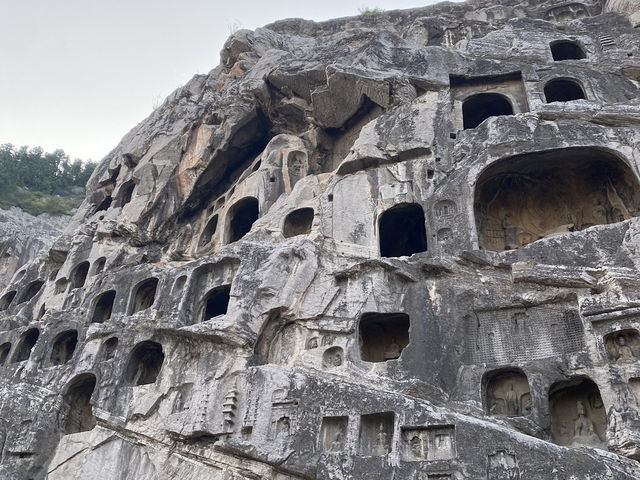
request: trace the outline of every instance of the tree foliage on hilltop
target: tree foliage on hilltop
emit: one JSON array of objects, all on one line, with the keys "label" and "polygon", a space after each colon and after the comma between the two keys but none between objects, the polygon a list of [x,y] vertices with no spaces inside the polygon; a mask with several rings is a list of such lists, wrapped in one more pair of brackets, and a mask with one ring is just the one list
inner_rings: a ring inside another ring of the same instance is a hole
[{"label": "tree foliage on hilltop", "polygon": [[46,153],[39,147],[29,149],[25,146],[17,148],[10,144],[0,145],[0,189],[25,189],[50,194],[69,195],[72,187],[84,187],[97,164],[93,162],[83,162],[78,159],[71,161],[70,157],[62,150],[58,149],[51,153]]},{"label": "tree foliage on hilltop", "polygon": [[42,148],[15,147],[10,144],[0,145],[0,208],[6,208],[16,206],[29,213],[36,215],[43,213],[64,214],[70,214],[82,201],[85,195],[78,193],[79,187],[84,187],[97,165],[95,162],[84,162],[78,159],[73,160],[62,150],[56,150],[51,153],[44,152]]}]

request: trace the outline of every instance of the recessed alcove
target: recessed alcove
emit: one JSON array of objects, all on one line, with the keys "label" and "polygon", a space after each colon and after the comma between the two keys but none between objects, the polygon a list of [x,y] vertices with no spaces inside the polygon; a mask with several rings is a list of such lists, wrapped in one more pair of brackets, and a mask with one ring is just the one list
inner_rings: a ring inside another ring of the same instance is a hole
[{"label": "recessed alcove", "polygon": [[71,275],[71,279],[72,289],[79,288],[83,287],[86,281],[86,280],[90,265],[88,261],[83,261],[75,267]]},{"label": "recessed alcove", "polygon": [[211,242],[213,235],[217,232],[218,218],[219,218],[217,214],[210,218],[205,227],[201,235],[199,243],[199,247],[201,248],[207,245]]},{"label": "recessed alcove", "polygon": [[560,102],[567,102],[586,98],[585,92],[581,86],[576,80],[564,78],[560,78],[551,80],[545,84],[544,89],[545,98],[547,103]]},{"label": "recessed alcove", "polygon": [[136,186],[133,180],[130,180],[124,183],[123,183],[119,190],[116,200],[116,207],[122,207],[130,202],[132,198],[134,190]]},{"label": "recessed alcove", "polygon": [[394,431],[394,412],[384,412],[364,415],[361,415],[360,420],[359,451],[359,455],[370,456],[381,456],[390,454]]},{"label": "recessed alcove", "polygon": [[343,452],[345,446],[348,424],[348,416],[331,416],[329,417],[323,417],[321,427],[319,445],[322,451],[334,454]]},{"label": "recessed alcove", "polygon": [[164,359],[164,355],[162,345],[153,341],[144,341],[135,346],[130,355],[126,370],[126,380],[128,384],[136,386],[155,383],[162,366]]},{"label": "recessed alcove", "polygon": [[605,336],[604,341],[609,357],[612,361],[619,363],[629,363],[636,362],[640,357],[640,335],[638,331],[634,329],[626,329],[613,332]]},{"label": "recessed alcove", "polygon": [[5,294],[0,300],[0,311],[8,309],[14,299],[16,295],[17,291],[13,290]]},{"label": "recessed alcove", "polygon": [[290,212],[285,218],[283,229],[283,234],[285,238],[288,238],[299,235],[306,235],[310,233],[314,216],[314,212],[313,208],[302,208]]},{"label": "recessed alcove", "polygon": [[95,213],[108,210],[110,208],[112,201],[112,197],[110,196],[106,196],[103,200],[96,208]]},{"label": "recessed alcove", "polygon": [[0,346],[0,365],[5,365],[7,362],[11,348],[11,344],[12,343],[6,342],[1,345]]},{"label": "recessed alcove", "polygon": [[40,280],[37,280],[32,282],[28,285],[18,301],[18,304],[24,303],[30,300],[38,294],[44,284],[44,282]]},{"label": "recessed alcove", "polygon": [[131,309],[131,315],[151,307],[154,303],[158,282],[158,278],[149,278],[140,283],[135,290],[135,293]]},{"label": "recessed alcove", "polygon": [[361,359],[368,362],[385,362],[389,360],[394,360],[399,358],[403,350],[409,343],[409,336],[410,320],[408,315],[403,313],[364,313],[361,317],[359,324],[359,343]]},{"label": "recessed alcove", "polygon": [[227,213],[228,219],[228,223],[227,243],[232,243],[242,238],[250,231],[253,224],[258,218],[259,212],[259,207],[258,200],[253,197],[247,197],[240,200],[231,207]]},{"label": "recessed alcove", "polygon": [[514,114],[513,106],[508,98],[502,94],[494,93],[478,93],[467,98],[462,104],[463,122],[463,127],[465,130],[475,128],[488,118],[497,116],[510,115]]},{"label": "recessed alcove", "polygon": [[99,295],[95,303],[94,310],[91,322],[94,323],[103,323],[111,317],[116,294],[116,290],[109,290]]},{"label": "recessed alcove", "polygon": [[586,58],[586,54],[580,45],[573,41],[567,40],[559,40],[551,43],[550,47],[552,55],[554,61],[577,60]]},{"label": "recessed alcove", "polygon": [[413,203],[405,203],[394,206],[387,210],[380,216],[379,225],[379,231],[380,253],[381,257],[393,257],[408,256],[427,250],[427,246],[425,220],[423,209],[419,204]]},{"label": "recessed alcove", "polygon": [[64,435],[93,430],[96,424],[96,420],[93,414],[91,402],[91,398],[96,385],[96,376],[88,373],[79,375],[70,382],[66,392],[63,397],[66,408],[66,418],[64,422]]},{"label": "recessed alcove", "polygon": [[104,341],[101,347],[101,356],[100,354],[102,360],[109,360],[115,357],[115,355],[118,345],[119,341],[117,337],[111,337]]},{"label": "recessed alcove", "polygon": [[106,262],[106,258],[104,257],[100,257],[94,262],[93,275],[97,275],[103,272],[105,267]]},{"label": "recessed alcove", "polygon": [[519,248],[542,238],[585,229],[592,226],[610,224],[636,216],[640,205],[640,187],[634,173],[615,153],[599,148],[580,147],[532,153],[506,158],[496,162],[482,172],[476,183],[474,202],[475,219],[480,248],[497,251]]},{"label": "recessed alcove", "polygon": [[227,313],[228,305],[230,298],[231,285],[222,285],[224,286],[215,287],[206,294],[203,300],[203,309],[202,320],[205,321],[220,315],[223,315]]},{"label": "recessed alcove", "polygon": [[78,334],[76,330],[71,330],[59,334],[54,341],[50,359],[52,365],[61,365],[67,363],[72,357],[76,347],[78,339]]},{"label": "recessed alcove", "polygon": [[524,372],[517,368],[504,368],[485,373],[482,382],[482,386],[484,401],[484,407],[486,412],[491,415],[520,416],[525,416],[532,412],[531,393],[527,378]]},{"label": "recessed alcove", "polygon": [[598,387],[591,379],[584,377],[576,377],[566,381],[558,382],[552,385],[549,391],[549,406],[551,418],[551,436],[554,443],[565,446],[572,446],[585,445],[594,447],[605,448],[606,444],[606,436],[607,416]]},{"label": "recessed alcove", "polygon": [[12,363],[14,363],[28,360],[31,354],[31,352],[37,341],[39,337],[40,332],[37,328],[33,328],[25,332],[21,338],[16,348],[13,356]]}]

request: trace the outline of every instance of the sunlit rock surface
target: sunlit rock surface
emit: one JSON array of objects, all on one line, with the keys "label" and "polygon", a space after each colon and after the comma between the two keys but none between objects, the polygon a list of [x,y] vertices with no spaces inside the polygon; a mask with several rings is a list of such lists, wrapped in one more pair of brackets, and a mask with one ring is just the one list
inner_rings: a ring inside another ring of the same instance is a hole
[{"label": "sunlit rock surface", "polygon": [[209,74],[196,76],[137,127],[104,159],[89,182],[87,199],[62,236],[0,293],[0,409],[1,479],[213,479],[628,480],[640,478],[640,185],[640,30],[633,28],[634,2],[478,1],[346,18],[321,23],[292,19],[232,35],[221,54],[221,64]]}]

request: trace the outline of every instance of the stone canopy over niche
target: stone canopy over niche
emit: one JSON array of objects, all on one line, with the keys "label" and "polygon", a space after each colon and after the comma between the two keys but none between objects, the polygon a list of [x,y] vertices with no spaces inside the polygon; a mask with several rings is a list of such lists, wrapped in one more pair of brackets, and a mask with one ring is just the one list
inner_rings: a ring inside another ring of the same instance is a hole
[{"label": "stone canopy over niche", "polygon": [[542,238],[625,220],[637,215],[640,204],[640,190],[636,176],[620,158],[606,150],[595,148],[570,148],[558,150],[532,153],[504,159],[495,163],[483,172],[476,184],[474,206],[475,220],[481,248],[495,251],[516,249]]},{"label": "stone canopy over niche", "polygon": [[606,413],[598,387],[594,382],[587,378],[579,377],[552,385],[549,392],[549,406],[551,414],[551,435],[554,443],[565,446],[573,446],[584,445],[601,448],[606,448],[606,431],[607,421]]},{"label": "stone canopy over niche", "polygon": [[501,369],[485,373],[483,381],[483,387],[485,407],[486,412],[492,415],[523,416],[528,415],[531,411],[531,393],[526,375],[519,369]]}]

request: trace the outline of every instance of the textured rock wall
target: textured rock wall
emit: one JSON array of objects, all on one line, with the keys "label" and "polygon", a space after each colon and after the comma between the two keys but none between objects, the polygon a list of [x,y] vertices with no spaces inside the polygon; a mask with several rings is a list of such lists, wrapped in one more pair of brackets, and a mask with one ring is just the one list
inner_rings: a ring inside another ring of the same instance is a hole
[{"label": "textured rock wall", "polygon": [[320,22],[293,19],[234,34],[225,45],[220,64],[210,74],[197,76],[130,132],[97,169],[89,183],[87,199],[61,237],[0,294],[0,433],[2,478],[269,479],[632,479],[640,477],[640,300],[639,291],[640,33],[625,14],[605,11],[604,1],[475,1]]}]

